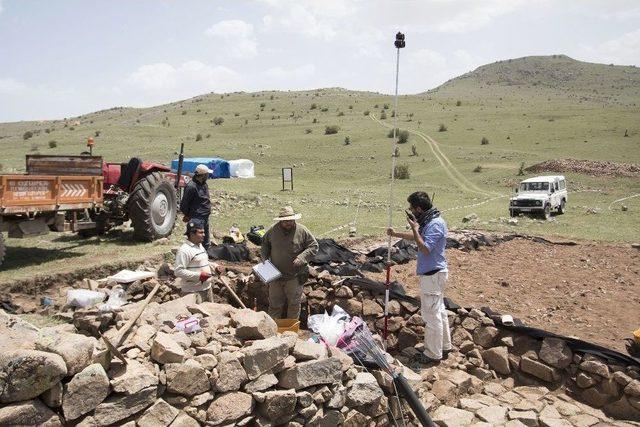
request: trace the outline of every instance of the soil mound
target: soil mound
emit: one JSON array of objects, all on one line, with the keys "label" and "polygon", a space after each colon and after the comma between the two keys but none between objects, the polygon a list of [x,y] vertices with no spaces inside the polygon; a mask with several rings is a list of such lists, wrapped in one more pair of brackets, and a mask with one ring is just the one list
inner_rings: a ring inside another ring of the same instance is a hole
[{"label": "soil mound", "polygon": [[595,176],[609,176],[632,177],[640,177],[640,165],[629,163],[619,163],[607,161],[596,161],[569,159],[558,159],[554,160],[549,160],[529,167],[524,170],[535,173],[544,172],[575,172],[587,174]]}]

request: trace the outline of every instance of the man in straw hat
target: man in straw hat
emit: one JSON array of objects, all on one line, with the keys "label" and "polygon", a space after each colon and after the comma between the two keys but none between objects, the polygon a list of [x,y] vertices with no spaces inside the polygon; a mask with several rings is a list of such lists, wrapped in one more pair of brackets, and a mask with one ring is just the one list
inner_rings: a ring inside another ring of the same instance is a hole
[{"label": "man in straw hat", "polygon": [[185,188],[180,205],[180,210],[184,215],[184,222],[188,222],[192,219],[200,220],[203,223],[205,235],[202,244],[206,250],[210,245],[209,217],[211,212],[211,204],[208,186],[206,182],[212,172],[210,168],[203,164],[199,164],[196,168],[192,179]]},{"label": "man in straw hat", "polygon": [[269,315],[275,319],[281,318],[298,319],[300,315],[301,307],[300,303],[304,284],[308,276],[308,262],[318,251],[318,243],[309,230],[304,225],[295,222],[301,218],[300,214],[295,213],[291,206],[286,206],[281,209],[278,217],[273,220],[277,222],[265,233],[261,247],[261,255],[264,260],[269,259],[282,274],[280,278],[269,284]]},{"label": "man in straw hat", "polygon": [[[197,303],[204,302],[213,302],[213,295],[211,287],[211,279],[213,274],[207,253],[202,244],[205,237],[205,227],[203,221],[196,219],[191,219],[187,224],[186,234],[188,240],[177,250],[174,273],[177,278],[176,284],[180,289],[182,294],[195,293]],[[216,264],[212,264],[216,273],[220,273],[224,272],[224,268]]]}]

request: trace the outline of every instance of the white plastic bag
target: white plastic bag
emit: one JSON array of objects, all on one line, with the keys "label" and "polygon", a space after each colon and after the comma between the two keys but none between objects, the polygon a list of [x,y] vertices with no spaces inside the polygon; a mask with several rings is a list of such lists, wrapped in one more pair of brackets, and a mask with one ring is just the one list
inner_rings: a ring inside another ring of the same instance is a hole
[{"label": "white plastic bag", "polygon": [[101,292],[88,290],[84,289],[72,289],[67,291],[67,304],[73,306],[83,308],[89,307],[94,305],[103,301],[105,297],[105,294]]},{"label": "white plastic bag", "polygon": [[330,345],[336,345],[338,339],[343,333],[347,324],[350,322],[350,316],[339,306],[335,305],[330,316],[325,310],[324,314],[320,314],[309,316],[308,321],[309,328],[320,335],[325,342]]},{"label": "white plastic bag", "polygon": [[124,289],[121,287],[116,287],[110,292],[109,297],[106,303],[100,305],[99,307],[100,311],[106,312],[111,311],[120,307],[127,303]]}]

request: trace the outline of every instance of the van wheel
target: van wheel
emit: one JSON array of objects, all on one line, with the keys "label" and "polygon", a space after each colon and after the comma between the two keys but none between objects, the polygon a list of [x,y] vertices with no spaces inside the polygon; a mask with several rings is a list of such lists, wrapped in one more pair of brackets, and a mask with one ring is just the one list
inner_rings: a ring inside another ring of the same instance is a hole
[{"label": "van wheel", "polygon": [[546,220],[550,219],[551,215],[551,211],[550,204],[546,204],[544,208],[543,215],[545,220]]},{"label": "van wheel", "polygon": [[560,205],[558,209],[558,214],[564,214],[566,210],[566,203],[565,199],[562,199]]},{"label": "van wheel", "polygon": [[509,213],[510,211],[510,217],[517,217],[518,215],[518,211],[514,210],[510,210]]}]

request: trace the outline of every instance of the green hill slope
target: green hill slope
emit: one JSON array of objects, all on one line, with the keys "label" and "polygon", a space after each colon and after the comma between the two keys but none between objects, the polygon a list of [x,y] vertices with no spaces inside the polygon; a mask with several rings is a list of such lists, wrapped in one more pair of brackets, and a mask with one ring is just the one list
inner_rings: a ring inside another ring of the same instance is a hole
[{"label": "green hill slope", "polygon": [[640,99],[640,69],[632,66],[621,66],[590,63],[575,60],[564,55],[554,55],[552,56],[534,56],[505,60],[482,66],[473,71],[448,81],[429,93],[447,96],[457,96],[470,91],[473,95],[492,98],[510,96],[521,96],[525,93],[534,93],[538,96],[566,97],[580,101],[604,102],[608,104],[633,105]]}]

